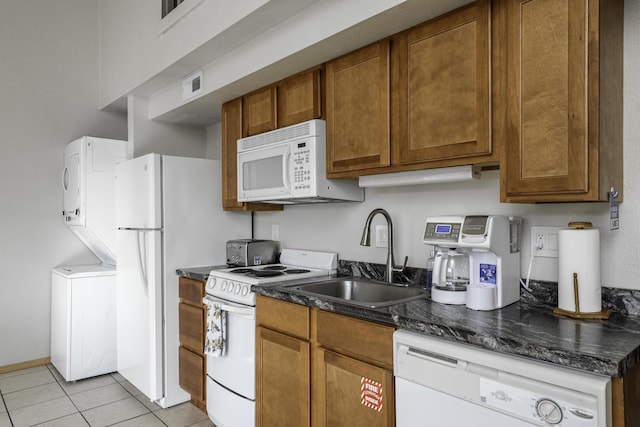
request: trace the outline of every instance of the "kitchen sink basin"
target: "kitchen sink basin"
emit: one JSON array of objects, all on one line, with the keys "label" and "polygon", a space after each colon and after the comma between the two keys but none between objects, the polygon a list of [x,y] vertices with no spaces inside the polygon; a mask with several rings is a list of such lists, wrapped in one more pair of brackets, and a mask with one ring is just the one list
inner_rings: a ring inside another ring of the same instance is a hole
[{"label": "kitchen sink basin", "polygon": [[316,297],[349,304],[371,308],[376,308],[388,306],[426,297],[428,295],[421,289],[392,284],[356,279],[341,279],[297,285],[288,287],[289,290]]}]

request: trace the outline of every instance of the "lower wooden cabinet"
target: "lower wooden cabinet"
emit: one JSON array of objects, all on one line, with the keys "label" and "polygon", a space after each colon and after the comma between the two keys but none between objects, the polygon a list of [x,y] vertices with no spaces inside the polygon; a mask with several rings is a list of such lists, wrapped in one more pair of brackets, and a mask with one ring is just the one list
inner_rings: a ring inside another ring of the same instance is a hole
[{"label": "lower wooden cabinet", "polygon": [[393,327],[264,297],[258,296],[256,304],[256,426],[293,426],[395,426],[395,404],[393,379],[392,344]]},{"label": "lower wooden cabinet", "polygon": [[310,397],[309,393],[310,379],[310,343],[306,341],[258,326],[256,336],[256,426],[302,427],[310,425]]},{"label": "lower wooden cabinet", "polygon": [[180,276],[178,284],[180,301],[179,306],[179,386],[191,395],[193,404],[202,410],[206,412],[206,356],[203,352],[204,348],[206,313],[206,307],[202,304],[202,300],[205,295],[205,281],[195,280]]},{"label": "lower wooden cabinet", "polygon": [[316,364],[317,370],[314,377],[317,406],[314,407],[314,425],[325,426],[395,426],[393,374],[390,370],[373,365],[345,355],[319,347],[316,350]]}]

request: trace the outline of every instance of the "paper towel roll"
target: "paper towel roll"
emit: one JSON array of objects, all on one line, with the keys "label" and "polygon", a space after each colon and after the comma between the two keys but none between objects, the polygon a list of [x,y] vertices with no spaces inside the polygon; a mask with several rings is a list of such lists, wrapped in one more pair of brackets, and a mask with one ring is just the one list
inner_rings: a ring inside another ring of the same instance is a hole
[{"label": "paper towel roll", "polygon": [[579,292],[579,313],[595,313],[602,311],[600,261],[600,247],[599,230],[590,228],[582,229],[563,229],[558,231],[558,260],[559,268],[558,291],[558,307],[569,312],[576,312],[574,288],[574,273],[577,273],[577,277]]}]

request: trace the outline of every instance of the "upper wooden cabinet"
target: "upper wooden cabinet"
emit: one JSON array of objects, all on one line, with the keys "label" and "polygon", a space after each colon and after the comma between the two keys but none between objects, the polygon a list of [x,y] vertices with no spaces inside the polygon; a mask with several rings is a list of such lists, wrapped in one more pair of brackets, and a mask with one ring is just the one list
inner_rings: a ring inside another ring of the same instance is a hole
[{"label": "upper wooden cabinet", "polygon": [[327,63],[326,68],[327,176],[358,176],[360,170],[377,167],[388,166],[390,162],[390,71],[389,67],[390,43],[388,39],[363,48]]},{"label": "upper wooden cabinet", "polygon": [[501,169],[501,200],[511,202],[606,201],[611,186],[622,193],[622,110],[623,0],[516,0],[507,2],[507,50],[508,96],[505,101],[508,106],[508,120],[506,150]]},{"label": "upper wooden cabinet", "polygon": [[279,128],[303,122],[308,120],[320,118],[322,113],[321,78],[321,68],[316,68],[291,77],[280,82],[277,87],[277,115],[278,113],[277,127]]},{"label": "upper wooden cabinet", "polygon": [[243,127],[243,98],[238,98],[222,105],[221,116],[221,127],[222,131],[221,140],[222,170],[222,202],[224,210],[254,211],[257,210],[282,210],[282,206],[265,204],[237,202],[237,140],[242,138]]},{"label": "upper wooden cabinet", "polygon": [[322,100],[321,93],[321,67],[314,68],[297,74],[272,85],[243,96],[243,137],[249,136],[288,126],[294,124],[321,117],[322,110],[321,105]]},{"label": "upper wooden cabinet", "polygon": [[242,136],[245,137],[273,130],[277,127],[277,86],[270,86],[243,96],[242,109],[243,131]]},{"label": "upper wooden cabinet", "polygon": [[399,112],[398,140],[399,156],[398,163],[403,164],[473,156],[491,153],[490,112],[491,102],[490,43],[491,13],[489,1],[479,1],[469,6],[423,24],[399,35],[395,44],[399,56],[398,101]]},{"label": "upper wooden cabinet", "polygon": [[492,112],[492,97],[503,95],[505,86],[498,69],[492,69],[494,60],[504,53],[492,45],[495,32],[501,28],[498,22],[493,30],[490,0],[481,0],[342,57],[327,63],[327,176],[337,178],[466,164],[498,163],[500,153],[492,142],[492,129],[500,127],[500,120],[505,116],[497,110]]}]

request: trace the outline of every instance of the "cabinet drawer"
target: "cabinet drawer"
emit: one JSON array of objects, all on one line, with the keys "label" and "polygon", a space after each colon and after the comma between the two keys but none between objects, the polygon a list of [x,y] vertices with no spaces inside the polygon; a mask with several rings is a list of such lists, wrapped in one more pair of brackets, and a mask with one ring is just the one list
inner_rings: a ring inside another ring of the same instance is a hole
[{"label": "cabinet drawer", "polygon": [[205,359],[203,355],[197,354],[182,346],[179,347],[179,383],[180,387],[191,395],[194,400],[205,401],[205,379],[206,375],[205,370]]},{"label": "cabinet drawer", "polygon": [[355,356],[359,359],[376,364],[389,369],[393,369],[393,345],[392,341],[394,328],[392,327],[357,319],[324,311],[318,309],[317,314],[316,331],[318,343],[325,348],[333,349],[346,354]]},{"label": "cabinet drawer", "polygon": [[204,308],[196,307],[187,304],[181,303],[179,305],[179,338],[180,344],[187,347],[196,352],[203,352],[204,346],[204,342],[205,312]]},{"label": "cabinet drawer", "polygon": [[256,305],[256,322],[258,325],[289,334],[302,339],[309,339],[309,308],[299,305],[270,298],[267,297],[257,296]]},{"label": "cabinet drawer", "polygon": [[196,280],[183,277],[179,277],[179,296],[184,302],[188,302],[197,305],[202,305],[202,300],[205,295],[205,282],[203,281]]}]

